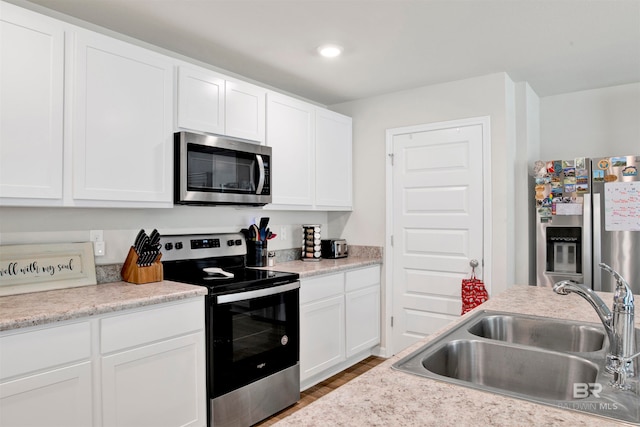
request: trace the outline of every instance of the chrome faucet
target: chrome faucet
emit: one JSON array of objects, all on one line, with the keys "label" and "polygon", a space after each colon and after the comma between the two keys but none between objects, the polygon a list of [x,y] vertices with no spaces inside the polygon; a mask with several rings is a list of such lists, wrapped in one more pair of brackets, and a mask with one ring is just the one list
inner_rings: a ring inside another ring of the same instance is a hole
[{"label": "chrome faucet", "polygon": [[587,300],[595,309],[603,324],[609,340],[609,349],[607,353],[606,370],[614,375],[613,386],[617,388],[626,389],[626,379],[635,375],[634,359],[640,355],[635,350],[634,309],[634,298],[629,285],[620,274],[604,263],[600,263],[599,267],[611,274],[616,279],[616,287],[613,302],[613,309],[609,310],[605,302],[592,290],[571,280],[566,280],[555,283],[553,289],[557,294],[566,295],[573,292]]}]

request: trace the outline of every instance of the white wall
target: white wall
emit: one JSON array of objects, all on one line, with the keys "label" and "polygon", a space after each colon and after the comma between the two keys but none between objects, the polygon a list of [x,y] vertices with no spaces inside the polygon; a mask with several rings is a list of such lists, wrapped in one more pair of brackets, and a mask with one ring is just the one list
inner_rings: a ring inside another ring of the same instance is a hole
[{"label": "white wall", "polygon": [[530,86],[525,82],[516,84],[516,144],[514,170],[514,202],[515,206],[514,241],[516,245],[514,249],[515,257],[515,279],[517,284],[535,284],[535,216],[534,212],[535,203],[530,190],[532,183],[529,174],[530,165],[536,160],[540,158],[540,99]]},{"label": "white wall", "polygon": [[583,91],[541,98],[540,103],[541,127],[541,138],[540,159],[556,159],[621,155],[640,155],[640,82],[624,85]]},{"label": "white wall", "polygon": [[[103,230],[106,244],[106,256],[95,258],[96,264],[111,264],[124,262],[128,251],[139,229],[144,228],[149,234],[155,227],[163,234],[212,232],[236,232],[252,223],[255,217],[271,217],[269,225],[271,231],[279,235],[277,239],[269,241],[269,249],[279,249],[298,248],[302,239],[301,224],[311,223],[323,225],[323,239],[326,235],[327,217],[326,212],[293,212],[273,211],[250,208],[189,206],[177,206],[171,209],[148,209],[26,208],[0,207],[0,245],[15,244],[73,242],[89,241],[89,231],[93,229]],[[287,239],[281,239],[284,233]]]}]

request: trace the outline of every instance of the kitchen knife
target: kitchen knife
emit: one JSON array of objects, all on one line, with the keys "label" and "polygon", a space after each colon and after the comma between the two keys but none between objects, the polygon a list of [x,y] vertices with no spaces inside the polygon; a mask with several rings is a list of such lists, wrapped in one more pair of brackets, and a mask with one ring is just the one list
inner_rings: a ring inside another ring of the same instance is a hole
[{"label": "kitchen knife", "polygon": [[142,250],[142,246],[141,245],[145,235],[146,235],[144,229],[141,229],[137,235],[134,242],[134,249],[138,255],[139,256]]},{"label": "kitchen knife", "polygon": [[156,228],[151,233],[149,239],[150,239],[150,243],[149,243],[152,248],[156,248],[154,247],[159,243],[160,239],[160,235]]}]

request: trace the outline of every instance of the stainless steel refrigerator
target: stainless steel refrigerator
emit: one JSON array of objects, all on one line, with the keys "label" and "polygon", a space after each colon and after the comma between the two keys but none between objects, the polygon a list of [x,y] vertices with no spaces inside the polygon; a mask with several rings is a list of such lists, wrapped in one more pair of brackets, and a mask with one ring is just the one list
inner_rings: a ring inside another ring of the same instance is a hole
[{"label": "stainless steel refrigerator", "polygon": [[581,158],[535,162],[533,169],[535,183],[534,191],[536,202],[536,266],[537,286],[550,286],[557,281],[571,279],[584,284],[598,291],[614,291],[616,281],[597,265],[602,262],[619,272],[629,283],[635,295],[640,295],[640,174],[640,155],[599,158]]}]

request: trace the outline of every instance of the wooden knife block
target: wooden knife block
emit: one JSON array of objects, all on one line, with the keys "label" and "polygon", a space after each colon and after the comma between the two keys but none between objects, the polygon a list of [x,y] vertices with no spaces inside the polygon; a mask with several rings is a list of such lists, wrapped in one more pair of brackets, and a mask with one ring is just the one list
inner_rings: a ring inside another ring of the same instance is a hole
[{"label": "wooden knife block", "polygon": [[137,266],[138,255],[133,247],[131,247],[121,271],[121,275],[124,281],[135,284],[142,284],[163,281],[163,267],[160,261],[162,254],[159,255],[152,265],[143,267]]}]

